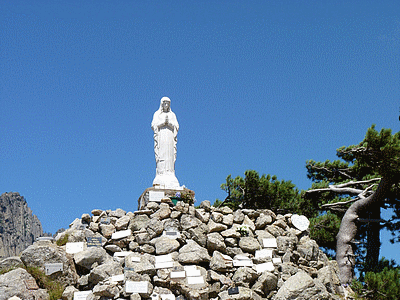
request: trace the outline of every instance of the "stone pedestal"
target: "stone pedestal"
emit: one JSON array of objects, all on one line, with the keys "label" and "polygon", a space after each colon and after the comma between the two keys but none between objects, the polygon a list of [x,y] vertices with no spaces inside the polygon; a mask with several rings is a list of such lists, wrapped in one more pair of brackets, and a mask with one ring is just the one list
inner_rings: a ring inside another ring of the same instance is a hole
[{"label": "stone pedestal", "polygon": [[192,196],[193,199],[195,194],[193,190],[191,190],[184,187],[179,187],[179,189],[167,189],[161,188],[157,186],[156,187],[152,186],[154,187],[147,188],[141,195],[138,200],[138,210],[141,210],[145,208],[145,206],[149,203],[150,199],[150,192],[164,192],[164,197],[175,197],[176,193],[178,192],[183,196],[188,194]]}]

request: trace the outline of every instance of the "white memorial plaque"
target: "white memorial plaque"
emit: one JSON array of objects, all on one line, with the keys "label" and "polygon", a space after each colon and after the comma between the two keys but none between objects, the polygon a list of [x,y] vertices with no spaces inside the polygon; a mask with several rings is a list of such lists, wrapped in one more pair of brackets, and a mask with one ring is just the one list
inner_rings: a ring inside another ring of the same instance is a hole
[{"label": "white memorial plaque", "polygon": [[155,265],[155,269],[159,269],[172,268],[174,263],[173,261],[169,261],[165,262],[157,263]]},{"label": "white memorial plaque", "polygon": [[170,273],[170,277],[171,279],[174,278],[185,278],[186,276],[186,272],[184,271],[174,271]]},{"label": "white memorial plaque", "polygon": [[264,249],[260,250],[256,250],[255,254],[255,258],[264,258],[268,257],[272,258],[273,254],[273,250],[271,249]]},{"label": "white memorial plaque", "polygon": [[66,253],[72,254],[77,253],[83,251],[84,246],[84,242],[70,242],[66,243]]},{"label": "white memorial plaque", "polygon": [[134,252],[126,251],[120,251],[118,252],[114,252],[114,257],[124,257],[128,256],[128,255],[133,253]]},{"label": "white memorial plaque", "polygon": [[122,275],[114,275],[111,277],[111,281],[114,282],[119,282],[124,281],[124,274],[120,274]]},{"label": "white memorial plaque", "polygon": [[266,262],[268,263],[264,263],[255,265],[255,268],[258,273],[263,273],[265,271],[274,271],[275,268],[272,262]]},{"label": "white memorial plaque", "polygon": [[171,254],[166,254],[168,255],[163,255],[155,256],[155,263],[158,264],[156,263],[161,263],[173,261]]},{"label": "white memorial plaque", "polygon": [[148,293],[148,282],[146,281],[126,281],[125,288],[126,293]]},{"label": "white memorial plaque", "polygon": [[141,260],[141,258],[136,256],[132,256],[131,258],[131,262],[140,262]]},{"label": "white memorial plaque", "polygon": [[91,291],[82,291],[78,292],[74,292],[74,298],[72,299],[77,300],[86,300],[88,295],[89,295],[93,292]]},{"label": "white memorial plaque", "polygon": [[174,294],[162,294],[160,295],[161,299],[162,300],[174,300],[176,299]]},{"label": "white memorial plaque", "polygon": [[204,279],[203,276],[194,276],[192,277],[187,277],[188,284],[202,284],[204,283]]},{"label": "white memorial plaque", "polygon": [[263,244],[264,248],[277,248],[277,243],[275,238],[265,238],[267,239],[263,239]]},{"label": "white memorial plaque", "polygon": [[196,268],[198,267],[194,266],[184,266],[184,270],[186,271],[186,276],[188,277],[192,277],[201,276],[201,271]]},{"label": "white memorial plaque", "polygon": [[253,264],[252,260],[248,259],[246,260],[233,260],[233,266],[236,267],[243,267],[241,266],[252,267],[253,265]]},{"label": "white memorial plaque", "polygon": [[124,230],[118,231],[113,233],[111,238],[114,239],[118,239],[130,236],[131,235],[131,231],[129,228],[128,230]]},{"label": "white memorial plaque", "polygon": [[165,193],[162,191],[149,191],[149,201],[152,202],[161,202],[161,199],[165,197]]},{"label": "white memorial plaque", "polygon": [[306,216],[300,215],[302,216],[295,214],[291,216],[291,221],[294,227],[295,226],[298,230],[303,231],[304,231],[308,229],[310,223]]},{"label": "white memorial plaque", "polygon": [[278,264],[282,263],[282,261],[280,257],[276,258],[273,258],[272,260],[273,264]]},{"label": "white memorial plaque", "polygon": [[151,300],[160,300],[159,294],[155,293],[154,293],[150,296],[151,298]]},{"label": "white memorial plaque", "polygon": [[63,263],[48,263],[46,264],[45,265],[45,275],[50,275],[57,272],[61,271],[62,273],[63,269]]}]

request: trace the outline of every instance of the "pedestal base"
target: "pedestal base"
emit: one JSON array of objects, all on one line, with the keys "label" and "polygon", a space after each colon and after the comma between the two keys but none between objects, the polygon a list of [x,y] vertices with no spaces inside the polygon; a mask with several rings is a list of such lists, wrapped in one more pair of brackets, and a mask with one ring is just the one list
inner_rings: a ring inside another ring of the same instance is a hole
[{"label": "pedestal base", "polygon": [[153,187],[161,189],[169,189],[182,190],[184,189],[180,186],[178,181],[174,173],[169,173],[165,174],[157,174],[154,180],[153,181]]},{"label": "pedestal base", "polygon": [[159,187],[153,187],[147,188],[141,195],[138,200],[138,210],[140,210],[145,209],[146,205],[150,202],[149,195],[150,191],[155,191],[159,192],[163,190],[165,197],[175,197],[175,196],[177,192],[181,193],[181,195],[188,194],[192,195],[194,197],[195,193],[191,190],[184,187],[180,187],[179,189],[167,189]]}]

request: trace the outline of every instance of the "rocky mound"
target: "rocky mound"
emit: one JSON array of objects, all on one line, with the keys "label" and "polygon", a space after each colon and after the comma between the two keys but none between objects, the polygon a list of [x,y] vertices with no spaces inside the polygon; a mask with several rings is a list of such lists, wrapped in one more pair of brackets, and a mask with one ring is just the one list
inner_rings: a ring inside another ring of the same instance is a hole
[{"label": "rocky mound", "polygon": [[37,217],[33,215],[24,198],[18,193],[14,193],[5,193],[0,196],[0,257],[6,257],[18,255],[36,240],[36,238],[43,234],[42,226]]},{"label": "rocky mound", "polygon": [[[37,241],[20,255],[24,265],[39,267],[51,277],[66,285],[62,299],[164,299],[219,299],[223,300],[234,299],[340,299],[344,289],[339,284],[336,261],[330,261],[313,240],[309,238],[307,230],[302,231],[293,226],[291,214],[275,215],[272,211],[243,209],[234,211],[226,207],[218,209],[211,206],[209,201],[203,201],[198,209],[182,202],[176,204],[149,202],[143,210],[127,213],[121,209],[104,211],[96,209],[73,222],[69,229],[57,235],[56,240],[69,240],[65,246],[57,246],[54,241]],[[0,275],[0,296],[0,300],[20,294],[5,294],[4,279]]]}]

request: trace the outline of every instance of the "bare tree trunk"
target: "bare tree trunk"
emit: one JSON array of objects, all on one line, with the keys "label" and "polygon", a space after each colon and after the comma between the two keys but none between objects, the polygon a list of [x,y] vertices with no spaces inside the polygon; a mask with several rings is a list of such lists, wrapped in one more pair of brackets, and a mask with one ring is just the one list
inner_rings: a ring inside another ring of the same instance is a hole
[{"label": "bare tree trunk", "polygon": [[357,231],[357,220],[363,212],[384,200],[391,185],[390,179],[382,178],[379,184],[376,192],[367,198],[361,199],[352,204],[346,212],[342,220],[340,228],[337,237],[336,259],[339,267],[339,276],[342,284],[350,284],[353,278],[354,274],[355,259],[353,247],[354,247],[354,241]]},{"label": "bare tree trunk", "polygon": [[[378,271],[377,269],[379,260],[380,246],[381,245],[380,240],[380,231],[381,227],[379,222],[370,222],[367,226],[367,242],[366,249],[367,247],[365,273],[370,271],[374,272]],[[369,219],[379,220],[381,216],[380,209],[380,205],[374,205],[372,210],[369,213]]]}]

